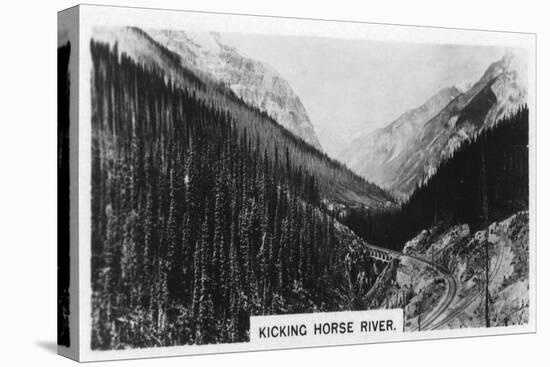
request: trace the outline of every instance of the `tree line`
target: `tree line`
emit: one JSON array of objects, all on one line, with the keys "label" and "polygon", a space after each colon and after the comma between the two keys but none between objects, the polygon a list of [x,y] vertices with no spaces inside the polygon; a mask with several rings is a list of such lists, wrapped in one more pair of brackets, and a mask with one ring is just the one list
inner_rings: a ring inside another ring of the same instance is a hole
[{"label": "tree line", "polygon": [[[150,69],[159,70],[172,83],[193,93],[196,99],[210,108],[217,109],[222,108],[230,112],[234,119],[239,122],[235,127],[241,130],[246,129],[249,135],[259,136],[259,144],[262,151],[266,149],[271,153],[277,143],[279,152],[288,151],[291,161],[300,166],[302,170],[316,177],[318,187],[324,198],[334,202],[350,205],[358,204],[381,207],[395,202],[394,198],[384,190],[356,174],[341,163],[306,142],[292,133],[281,125],[266,112],[251,106],[231,90],[226,84],[212,78],[198,70],[190,69],[178,54],[172,52],[149,36],[145,31],[135,27],[127,27],[128,36],[136,37],[135,41],[139,43],[140,47],[130,50],[132,59]],[[119,46],[115,43],[114,50]]]},{"label": "tree line", "polygon": [[160,69],[141,64],[105,44],[91,41],[92,65],[92,349],[107,349],[248,341],[249,315],[337,310],[349,306],[342,302],[342,296],[365,291],[374,278],[368,256],[358,250],[359,242],[348,232],[345,236],[332,215],[321,209],[320,178],[296,156],[284,135],[266,137],[263,130],[247,128],[225,104],[218,106],[197,96],[196,89],[179,86]]},{"label": "tree line", "polygon": [[436,225],[445,228],[458,223],[468,223],[473,230],[484,227],[490,222],[501,220],[518,211],[528,209],[529,199],[529,134],[528,130],[529,112],[527,106],[522,106],[517,111],[502,119],[492,126],[484,129],[472,139],[460,145],[453,155],[443,161],[434,175],[420,184],[407,201],[398,207],[383,210],[359,208],[352,210],[343,222],[359,235],[372,243],[398,250],[411,238],[423,229]]}]

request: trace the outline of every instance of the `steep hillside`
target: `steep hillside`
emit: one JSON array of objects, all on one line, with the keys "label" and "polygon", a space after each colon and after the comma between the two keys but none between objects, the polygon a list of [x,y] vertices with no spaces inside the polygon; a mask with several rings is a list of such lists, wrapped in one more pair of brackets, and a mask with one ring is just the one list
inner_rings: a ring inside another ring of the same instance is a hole
[{"label": "steep hillside", "polygon": [[232,111],[204,103],[195,92],[175,86],[160,69],[147,68],[106,44],[91,42],[91,54],[93,65],[91,98],[92,114],[91,211],[92,349],[103,350],[197,344],[243,342],[249,340],[249,315],[262,315],[346,310],[355,307],[354,300],[363,296],[376,278],[377,268],[365,248],[365,242],[341,224],[320,204],[319,179],[314,171],[308,172],[300,162],[291,160],[289,144],[284,139],[294,135],[271,136],[278,145],[270,152],[261,142],[265,130],[244,130]]},{"label": "steep hillside", "polygon": [[529,218],[527,212],[519,212],[502,221],[494,223],[474,233],[468,225],[458,225],[443,231],[433,228],[424,231],[407,243],[403,251],[407,255],[423,258],[436,263],[453,278],[456,285],[455,293],[446,307],[437,317],[428,317],[433,307],[425,301],[435,298],[437,302],[445,292],[434,293],[435,288],[429,285],[442,283],[441,275],[433,272],[429,267],[415,269],[410,261],[403,261],[396,270],[393,286],[386,283],[386,297],[390,296],[398,290],[405,291],[408,296],[404,305],[407,329],[418,330],[419,319],[422,330],[486,326],[485,303],[486,290],[484,281],[488,270],[489,286],[489,325],[494,327],[523,324],[528,323],[529,311],[529,257],[528,253],[529,237]]},{"label": "steep hillside", "polygon": [[473,139],[464,143],[449,157],[442,161],[436,173],[423,183],[400,207],[387,210],[352,210],[345,220],[345,224],[368,241],[376,245],[400,250],[405,242],[421,230],[429,227],[434,223],[442,222],[446,225],[465,223],[476,229],[486,225],[486,222],[500,220],[518,211],[528,209],[529,199],[529,149],[528,145],[529,131],[529,110],[524,107],[519,109],[490,128],[486,128]]},{"label": "steep hillside", "polygon": [[152,70],[161,70],[167,79],[176,85],[191,92],[206,105],[229,113],[238,122],[237,127],[249,135],[258,137],[260,150],[266,150],[270,157],[277,155],[279,160],[288,151],[289,160],[302,170],[314,175],[322,197],[332,202],[350,205],[361,205],[373,208],[379,208],[391,205],[394,201],[393,197],[377,186],[368,182],[344,166],[288,131],[264,112],[247,104],[230,89],[207,75],[185,67],[179,56],[158,43],[141,29],[128,28],[99,28],[94,31],[94,39],[111,45],[116,53],[120,55],[124,53],[137,62]]},{"label": "steep hillside", "polygon": [[[501,59],[490,65],[484,74],[471,88],[457,95],[457,90],[447,91],[444,98],[437,103],[427,103],[434,108],[425,110],[430,113],[419,114],[420,119],[415,120],[414,116],[403,115],[401,123],[395,122],[389,126],[353,143],[354,150],[350,149],[342,154],[343,161],[363,176],[405,198],[409,196],[417,186],[435,173],[441,161],[449,157],[462,143],[471,139],[484,129],[492,126],[500,119],[508,115],[526,103],[526,66],[522,58],[508,52]],[[401,126],[401,134],[392,133],[395,126]],[[442,108],[437,112],[437,106]]]},{"label": "steep hillside", "polygon": [[524,65],[511,53],[507,53],[502,59],[492,64],[478,82],[469,90],[459,96],[433,118],[426,123],[421,133],[413,143],[396,158],[395,163],[387,166],[390,171],[397,173],[390,185],[393,190],[402,194],[407,195],[411,193],[419,183],[433,175],[442,160],[450,156],[461,143],[470,139],[480,132],[483,128],[492,126],[501,118],[516,110],[526,103],[526,87],[523,80],[525,73]]},{"label": "steep hillside", "polygon": [[396,173],[386,167],[413,143],[415,138],[421,131],[425,123],[432,118],[461,93],[454,86],[440,91],[420,107],[406,112],[389,125],[366,134],[354,138],[345,150],[339,154],[339,159],[344,162],[356,172],[368,178],[378,185],[385,187],[390,187]]},{"label": "steep hillside", "polygon": [[166,30],[147,30],[148,34],[159,43],[180,56],[183,64],[192,69],[208,73],[211,77],[224,83],[248,104],[266,112],[287,129],[310,144],[321,150],[320,144],[308,115],[298,96],[294,92],[289,84],[278,72],[268,65],[252,59],[244,57],[234,48],[225,44],[219,34],[213,33],[196,33]]},{"label": "steep hillside", "polygon": [[207,105],[231,114],[234,120],[238,122],[237,127],[249,135],[258,137],[260,149],[267,152],[270,157],[276,156],[280,160],[287,159],[283,156],[288,154],[289,160],[302,170],[314,176],[322,197],[330,201],[350,205],[361,205],[373,208],[391,205],[394,199],[387,193],[375,185],[368,182],[302,139],[297,137],[279,124],[265,112],[249,105],[224,84],[211,78],[207,73],[187,68],[181,57],[157,42],[145,32],[138,28],[99,28],[94,31],[94,39],[110,44],[120,56],[124,53],[137,62],[150,69],[162,71],[166,78],[176,85],[194,93],[195,97]]}]

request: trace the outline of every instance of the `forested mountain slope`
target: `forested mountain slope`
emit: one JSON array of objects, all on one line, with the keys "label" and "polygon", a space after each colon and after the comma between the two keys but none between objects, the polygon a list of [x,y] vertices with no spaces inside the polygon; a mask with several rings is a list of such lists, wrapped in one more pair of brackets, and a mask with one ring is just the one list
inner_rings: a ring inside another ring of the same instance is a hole
[{"label": "forested mountain slope", "polygon": [[206,73],[186,68],[179,56],[157,42],[141,29],[128,27],[114,30],[101,28],[94,31],[94,38],[98,40],[108,42],[112,47],[116,46],[116,52],[120,54],[125,53],[134,60],[150,69],[162,70],[166,78],[171,80],[178,86],[186,89],[194,94],[196,98],[212,108],[221,109],[231,114],[238,123],[236,127],[246,131],[253,136],[258,136],[260,151],[267,150],[268,155],[273,155],[276,149],[281,154],[287,150],[291,161],[310,174],[314,174],[322,197],[334,202],[350,205],[363,205],[369,207],[381,207],[392,204],[393,198],[383,190],[354,173],[346,167],[296,136],[279,124],[264,112],[248,105],[230,89],[209,77]]},{"label": "forested mountain slope", "polygon": [[[250,109],[232,95],[221,96],[215,87],[182,72],[178,84],[172,82],[162,69],[141,63],[107,44],[91,42],[91,55],[93,64],[92,89],[92,349],[111,349],[247,341],[250,315],[340,310],[353,308],[355,295],[367,292],[377,275],[361,239],[323,210],[320,201],[322,185],[333,184],[330,172],[341,173],[343,169],[257,111]],[[229,102],[231,108],[225,108],[219,101]],[[248,124],[240,118],[251,118]]]},{"label": "forested mountain slope", "polygon": [[441,222],[444,227],[454,224],[468,223],[472,229],[481,228],[491,222],[500,220],[519,211],[528,209],[529,199],[529,153],[528,149],[529,135],[529,112],[527,106],[522,106],[508,117],[503,118],[489,128],[485,129],[472,140],[465,142],[450,156],[443,160],[436,173],[425,182],[419,185],[409,199],[398,208],[386,210],[353,210],[344,223],[368,241],[374,244],[400,250],[405,242],[420,231]]},{"label": "forested mountain slope", "polygon": [[426,180],[436,171],[441,160],[448,158],[462,143],[474,137],[484,129],[490,127],[527,102],[526,80],[525,82],[526,69],[522,59],[511,53],[507,53],[503,58],[490,65],[482,77],[467,91],[456,98],[436,116],[425,124],[422,132],[414,143],[396,159],[396,166],[391,169],[398,173],[392,185],[393,189],[404,194],[410,194],[419,182]]},{"label": "forested mountain slope", "polygon": [[[527,102],[527,68],[523,55],[507,52],[503,57],[490,65],[478,81],[465,91],[456,95],[456,91],[450,94],[451,98],[442,98],[449,103],[439,104],[442,108],[430,117],[431,113],[423,115],[424,119],[419,126],[414,120],[415,114],[411,116],[403,115],[404,121],[400,123],[396,122],[396,126],[410,126],[405,135],[406,144],[399,144],[404,138],[396,133],[390,139],[384,138],[388,132],[383,130],[374,132],[369,136],[352,143],[357,149],[344,152],[342,156],[344,162],[356,172],[378,184],[405,199],[415,190],[418,184],[423,182],[436,172],[441,161],[449,157],[463,143],[473,138],[484,129],[492,126]],[[418,125],[419,129],[411,128]]]}]

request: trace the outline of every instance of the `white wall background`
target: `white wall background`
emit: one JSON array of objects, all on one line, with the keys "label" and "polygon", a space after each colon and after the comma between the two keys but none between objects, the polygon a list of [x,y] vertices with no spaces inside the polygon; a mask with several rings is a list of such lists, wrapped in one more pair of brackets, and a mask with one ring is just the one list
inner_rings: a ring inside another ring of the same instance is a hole
[{"label": "white wall background", "polygon": [[[0,338],[0,365],[53,366],[67,366],[75,363],[56,355],[56,114],[56,77],[57,11],[76,4],[73,0],[5,2],[0,14],[0,64]],[[251,0],[171,0],[146,1],[142,0],[107,2],[120,5],[271,15],[467,28],[534,32],[538,34],[538,85],[537,106],[538,134],[537,171],[538,223],[537,235],[538,249],[537,309],[538,333],[534,335],[509,336],[298,350],[101,363],[95,365],[140,366],[241,366],[245,365],[264,366],[400,366],[482,366],[487,364],[498,366],[544,365],[550,340],[548,320],[548,293],[543,293],[548,274],[543,267],[550,264],[547,251],[548,231],[544,227],[547,198],[544,188],[549,186],[547,171],[543,171],[543,162],[548,156],[546,109],[549,102],[544,93],[549,86],[548,72],[542,68],[550,60],[545,42],[550,38],[550,29],[544,1],[464,0],[451,2],[422,0],[408,1],[362,1],[342,0],[327,2],[316,1],[278,0],[263,2]]]}]

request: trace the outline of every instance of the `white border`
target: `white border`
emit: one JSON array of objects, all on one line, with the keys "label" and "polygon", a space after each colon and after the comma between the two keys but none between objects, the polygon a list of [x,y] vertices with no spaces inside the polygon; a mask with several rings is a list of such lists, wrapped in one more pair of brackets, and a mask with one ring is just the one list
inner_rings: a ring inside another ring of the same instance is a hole
[{"label": "white border", "polygon": [[[79,315],[80,333],[80,361],[113,360],[153,357],[159,357],[279,349],[245,343],[200,345],[108,351],[94,351],[90,350],[91,330],[91,276],[90,272],[91,244],[91,118],[90,83],[91,59],[89,49],[89,43],[93,26],[111,26],[132,25],[145,28],[156,28],[179,29],[191,31],[208,31],[309,36],[360,39],[390,42],[477,45],[523,48],[527,50],[529,71],[528,100],[530,111],[530,201],[529,208],[530,228],[529,301],[529,325],[485,329],[479,328],[404,333],[391,342],[525,333],[536,331],[536,245],[535,237],[536,209],[536,130],[536,38],[534,34],[440,28],[289,18],[221,14],[170,10],[84,5],[80,5],[80,52],[79,94],[80,98],[79,119],[79,191],[79,211],[80,215],[79,230],[79,285],[80,311]],[[347,345],[336,342],[325,346]],[[363,342],[355,344],[369,344]]]}]

